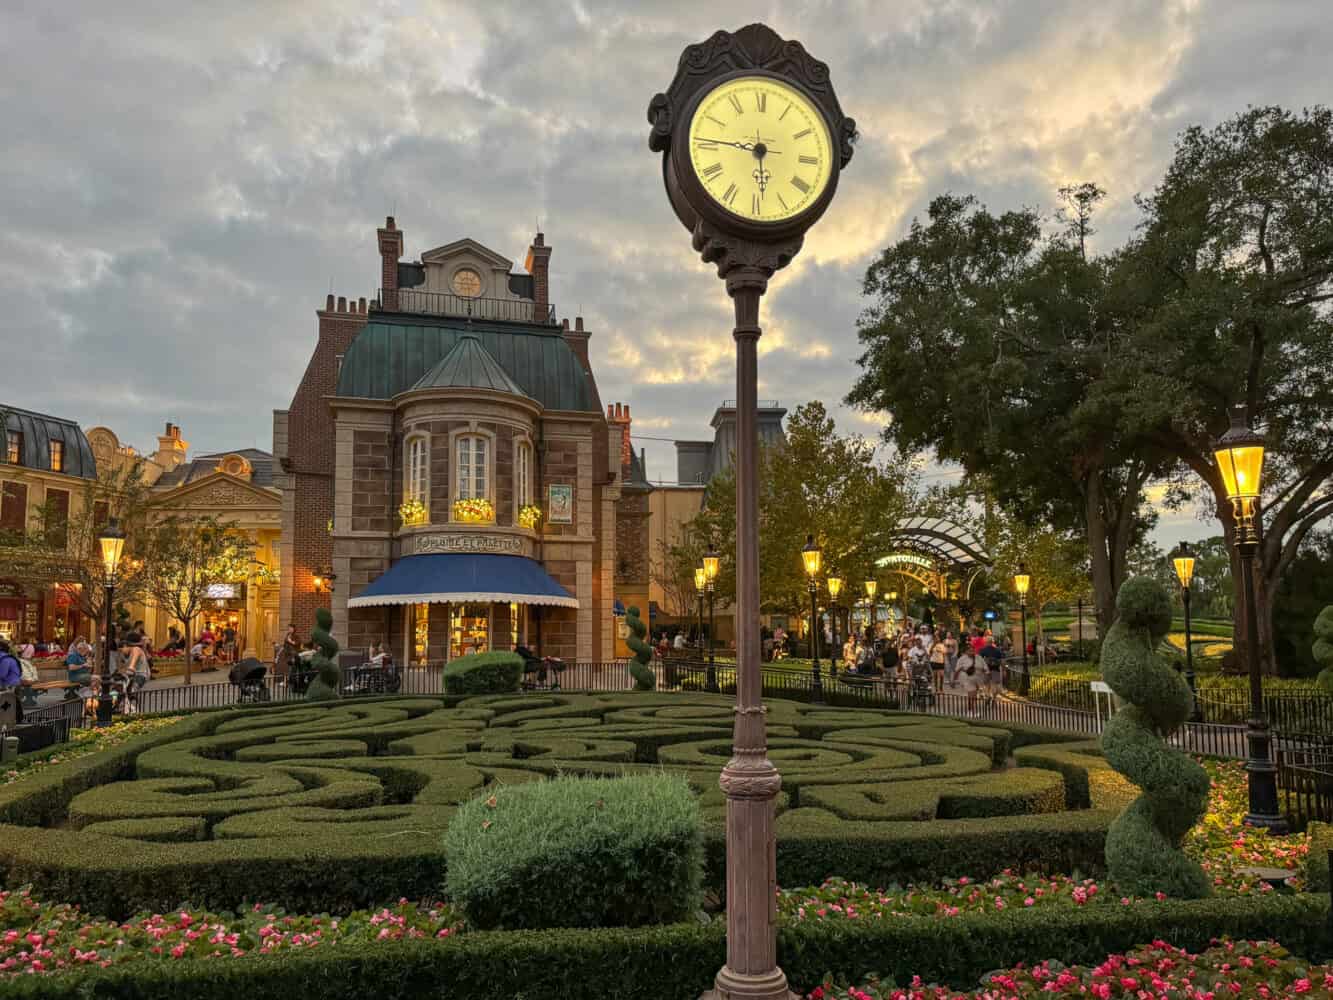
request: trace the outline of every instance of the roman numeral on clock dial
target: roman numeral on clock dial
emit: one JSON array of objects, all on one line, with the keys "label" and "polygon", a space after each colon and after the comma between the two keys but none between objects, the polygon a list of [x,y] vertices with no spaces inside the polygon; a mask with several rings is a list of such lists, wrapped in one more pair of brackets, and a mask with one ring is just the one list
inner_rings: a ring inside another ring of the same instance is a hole
[{"label": "roman numeral on clock dial", "polygon": [[743,114],[743,107],[739,98],[735,93],[728,95],[730,104],[731,104],[737,114]]},{"label": "roman numeral on clock dial", "polygon": [[818,165],[819,161],[817,157],[805,155],[802,155],[798,157],[799,162],[803,164],[814,165]]},{"label": "roman numeral on clock dial", "polygon": [[807,194],[810,190],[810,185],[798,176],[793,176],[790,183],[799,190],[803,194]]},{"label": "roman numeral on clock dial", "polygon": [[733,205],[735,201],[737,193],[737,188],[735,183],[731,183],[723,195],[723,200],[729,205]]},{"label": "roman numeral on clock dial", "polygon": [[756,102],[757,110],[761,113],[766,112],[766,107],[767,95],[762,92],[756,92]]},{"label": "roman numeral on clock dial", "polygon": [[793,140],[798,140],[803,138],[812,134],[813,130],[811,128],[807,128],[793,135]]},{"label": "roman numeral on clock dial", "polygon": [[722,173],[723,168],[720,163],[714,163],[703,168],[701,172],[706,181],[711,181]]}]

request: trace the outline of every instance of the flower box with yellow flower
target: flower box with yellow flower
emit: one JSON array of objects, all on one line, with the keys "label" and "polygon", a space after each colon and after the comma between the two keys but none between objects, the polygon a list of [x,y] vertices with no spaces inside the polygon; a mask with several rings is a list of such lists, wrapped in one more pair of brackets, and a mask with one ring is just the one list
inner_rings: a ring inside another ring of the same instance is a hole
[{"label": "flower box with yellow flower", "polygon": [[495,517],[494,507],[489,499],[481,498],[463,498],[454,501],[452,508],[452,517],[455,522],[477,524],[489,524],[494,523]]},{"label": "flower box with yellow flower", "polygon": [[531,504],[521,506],[518,512],[518,522],[521,527],[530,530],[536,530],[540,522],[542,515],[541,508],[537,505]]},{"label": "flower box with yellow flower", "polygon": [[428,514],[425,504],[420,499],[410,499],[404,501],[397,510],[400,521],[403,526],[412,526],[426,523]]}]

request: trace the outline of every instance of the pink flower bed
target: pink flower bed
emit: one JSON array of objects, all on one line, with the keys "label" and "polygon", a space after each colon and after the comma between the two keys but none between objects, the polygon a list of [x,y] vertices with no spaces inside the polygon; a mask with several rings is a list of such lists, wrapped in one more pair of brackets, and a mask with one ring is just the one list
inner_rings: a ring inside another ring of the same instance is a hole
[{"label": "pink flower bed", "polygon": [[1293,956],[1275,942],[1217,942],[1202,954],[1191,954],[1159,940],[1124,954],[1111,956],[1094,967],[1065,966],[1053,961],[988,974],[977,989],[962,991],[924,984],[918,978],[904,988],[872,981],[855,987],[827,982],[808,994],[810,1000],[1045,1000],[1052,997],[1131,998],[1135,1000],[1222,1000],[1228,998],[1271,1000],[1333,997],[1333,970],[1328,966],[1313,966]]},{"label": "pink flower bed", "polygon": [[0,977],[55,972],[91,965],[103,967],[134,961],[168,961],[191,958],[204,960],[293,951],[354,941],[444,938],[460,931],[461,921],[448,904],[412,903],[402,899],[393,907],[357,911],[342,917],[323,915],[291,915],[273,907],[257,905],[236,914],[219,914],[197,909],[184,909],[168,914],[142,915],[124,923],[89,917],[73,905],[41,903],[24,890],[0,893]]}]

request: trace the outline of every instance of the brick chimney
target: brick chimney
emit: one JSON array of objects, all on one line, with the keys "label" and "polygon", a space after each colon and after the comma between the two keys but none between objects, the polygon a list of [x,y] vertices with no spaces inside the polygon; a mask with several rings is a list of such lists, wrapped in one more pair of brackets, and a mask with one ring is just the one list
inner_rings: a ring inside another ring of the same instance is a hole
[{"label": "brick chimney", "polygon": [[570,328],[568,319],[562,319],[562,336],[579,360],[581,366],[585,373],[591,373],[591,368],[588,347],[590,332],[585,330],[583,317],[576,317],[573,329]]},{"label": "brick chimney", "polygon": [[525,268],[533,278],[534,292],[534,311],[537,322],[544,322],[550,306],[549,287],[549,263],[551,248],[545,245],[543,232],[537,232],[529,248],[525,263]]},{"label": "brick chimney", "polygon": [[628,404],[616,403],[607,405],[607,418],[608,424],[619,428],[621,436],[620,451],[622,479],[627,479],[632,462],[631,423],[630,408]]},{"label": "brick chimney", "polygon": [[186,460],[189,444],[182,439],[179,426],[167,421],[164,433],[158,437],[158,448],[152,460],[166,472],[176,468]]},{"label": "brick chimney", "polygon": [[384,227],[377,230],[379,251],[382,263],[381,281],[382,297],[382,308],[391,311],[398,310],[398,262],[403,253],[403,234],[396,228],[394,216],[388,216]]}]

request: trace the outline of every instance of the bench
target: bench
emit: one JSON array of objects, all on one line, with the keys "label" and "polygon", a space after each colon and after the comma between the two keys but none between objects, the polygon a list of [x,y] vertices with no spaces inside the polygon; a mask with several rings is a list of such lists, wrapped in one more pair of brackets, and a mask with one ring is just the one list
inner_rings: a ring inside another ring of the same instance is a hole
[{"label": "bench", "polygon": [[76,690],[81,686],[78,682],[66,680],[52,680],[50,681],[39,681],[20,685],[20,695],[25,709],[36,707],[38,696],[40,692],[52,690],[63,690],[67,691]]}]

